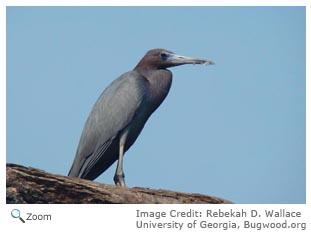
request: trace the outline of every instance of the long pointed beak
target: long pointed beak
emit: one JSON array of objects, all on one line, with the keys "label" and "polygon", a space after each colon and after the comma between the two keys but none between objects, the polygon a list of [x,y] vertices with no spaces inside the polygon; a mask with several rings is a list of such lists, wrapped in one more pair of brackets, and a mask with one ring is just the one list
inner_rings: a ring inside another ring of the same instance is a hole
[{"label": "long pointed beak", "polygon": [[169,54],[171,55],[167,58],[167,61],[176,65],[191,64],[196,64],[211,65],[215,64],[215,63],[209,60],[207,60],[196,58],[188,57],[180,55],[173,54]]}]

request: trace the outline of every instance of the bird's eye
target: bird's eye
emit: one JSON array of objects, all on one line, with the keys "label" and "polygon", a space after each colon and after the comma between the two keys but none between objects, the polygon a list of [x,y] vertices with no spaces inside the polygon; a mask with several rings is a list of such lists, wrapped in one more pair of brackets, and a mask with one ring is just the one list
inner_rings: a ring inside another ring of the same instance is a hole
[{"label": "bird's eye", "polygon": [[166,59],[168,58],[168,54],[164,52],[161,52],[160,54],[161,58],[165,60]]}]

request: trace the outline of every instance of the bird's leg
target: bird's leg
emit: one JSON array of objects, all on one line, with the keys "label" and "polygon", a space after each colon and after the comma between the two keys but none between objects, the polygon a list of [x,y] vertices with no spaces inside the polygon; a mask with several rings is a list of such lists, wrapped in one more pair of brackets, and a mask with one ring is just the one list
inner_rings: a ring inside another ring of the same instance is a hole
[{"label": "bird's leg", "polygon": [[124,142],[121,138],[120,142],[119,151],[119,157],[117,166],[116,171],[114,177],[114,181],[117,186],[126,187],[124,178],[123,165],[123,160],[124,148],[125,140]]}]

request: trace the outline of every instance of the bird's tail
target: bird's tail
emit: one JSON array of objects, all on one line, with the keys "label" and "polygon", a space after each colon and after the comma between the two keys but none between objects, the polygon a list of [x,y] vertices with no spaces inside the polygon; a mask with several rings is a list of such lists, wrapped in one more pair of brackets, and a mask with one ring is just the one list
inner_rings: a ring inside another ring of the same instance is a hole
[{"label": "bird's tail", "polygon": [[68,177],[78,177],[78,174],[73,170],[74,164],[73,164],[70,169],[68,173]]}]

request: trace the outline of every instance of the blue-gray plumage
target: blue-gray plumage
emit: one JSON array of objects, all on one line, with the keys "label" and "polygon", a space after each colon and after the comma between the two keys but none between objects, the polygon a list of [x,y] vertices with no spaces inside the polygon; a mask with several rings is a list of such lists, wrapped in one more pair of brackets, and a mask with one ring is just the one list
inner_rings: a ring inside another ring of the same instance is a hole
[{"label": "blue-gray plumage", "polygon": [[172,73],[165,68],[186,64],[214,64],[211,61],[181,56],[175,54],[165,49],[155,49],[149,51],[141,60],[133,70],[122,75],[114,81],[105,89],[96,102],[88,118],[83,130],[72,167],[69,172],[68,176],[93,180],[106,170],[118,159],[118,164],[114,178],[115,184],[121,186],[125,186],[123,167],[123,155],[135,141],[142,130],[146,122],[150,116],[158,107],[166,97],[170,89],[172,81]]}]

